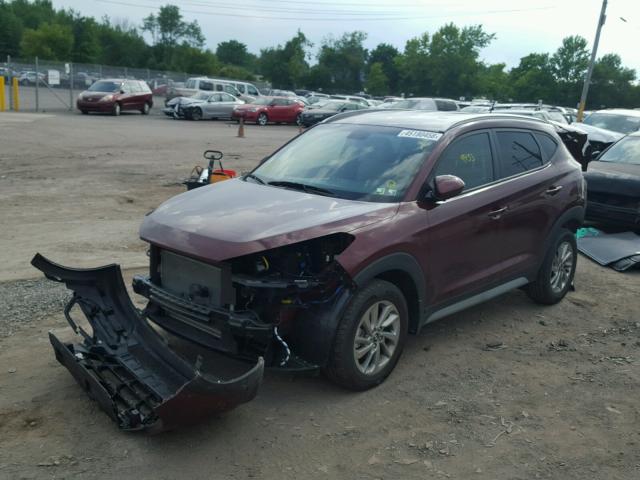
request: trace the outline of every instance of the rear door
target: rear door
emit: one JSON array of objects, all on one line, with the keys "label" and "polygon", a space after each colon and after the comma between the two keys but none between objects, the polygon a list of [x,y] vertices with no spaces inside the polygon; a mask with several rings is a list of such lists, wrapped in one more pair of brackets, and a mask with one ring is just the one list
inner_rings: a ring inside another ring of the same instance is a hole
[{"label": "rear door", "polygon": [[552,157],[558,152],[558,141],[546,133],[524,129],[496,129],[494,133],[497,153],[497,171],[500,181],[497,187],[502,193],[506,210],[502,216],[501,250],[503,270],[507,273],[516,274],[527,270],[536,265],[553,222],[560,215],[562,200],[569,193],[567,187],[563,192],[562,174],[552,161]]},{"label": "rear door", "polygon": [[436,206],[428,211],[428,225],[420,235],[424,237],[421,242],[425,247],[422,262],[432,279],[437,279],[433,286],[433,296],[431,300],[434,305],[451,302],[468,293],[484,289],[499,278],[499,263],[501,254],[499,210],[503,204],[502,199],[492,187],[496,179],[494,158],[495,154],[489,129],[466,134],[453,141],[440,156],[430,178],[431,185],[436,175],[454,175],[462,179],[466,186],[461,195],[442,202],[437,202]]},{"label": "rear door", "polygon": [[280,122],[287,121],[287,115],[288,103],[286,99],[282,98],[275,98],[272,105],[269,109],[269,119],[274,122]]},{"label": "rear door", "polygon": [[236,102],[234,97],[226,93],[220,93],[220,100],[218,104],[217,112],[219,117],[230,117],[233,110],[236,105]]}]

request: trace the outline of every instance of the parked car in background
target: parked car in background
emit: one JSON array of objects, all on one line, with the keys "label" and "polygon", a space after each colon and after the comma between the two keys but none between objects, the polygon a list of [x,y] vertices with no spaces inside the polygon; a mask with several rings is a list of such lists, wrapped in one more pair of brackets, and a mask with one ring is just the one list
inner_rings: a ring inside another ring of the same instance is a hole
[{"label": "parked car in background", "polygon": [[358,103],[364,106],[365,107],[370,107],[371,105],[368,99],[359,96],[349,95],[331,95],[330,98],[333,99],[346,101],[351,102]]},{"label": "parked car in background", "polygon": [[329,95],[320,95],[314,94],[306,97],[308,104],[311,105],[315,105],[319,103],[325,103],[330,100],[330,99]]},{"label": "parked car in background", "polygon": [[458,105],[454,100],[448,99],[421,97],[413,97],[411,98],[403,99],[393,104],[391,108],[398,109],[422,110],[431,111],[458,111]]},{"label": "parked car in background", "polygon": [[[543,110],[521,109],[509,109],[505,110],[494,110],[489,113],[526,116],[537,118],[546,121],[555,121],[548,112]],[[562,120],[560,123],[566,124],[567,122],[561,114]],[[464,111],[469,113],[469,109],[474,107],[465,107]],[[481,111],[476,113],[482,113]]]},{"label": "parked car in background", "polygon": [[240,95],[241,96],[237,97],[247,102],[262,96],[262,95],[257,87],[251,83],[247,82],[237,81],[229,81],[230,85],[231,84],[236,88]]},{"label": "parked car in background", "polygon": [[245,103],[244,101],[224,92],[217,92],[209,95],[206,99],[189,103],[182,106],[183,114],[186,119],[192,120],[215,119],[225,118],[230,119],[234,108]]},{"label": "parked car in background", "polygon": [[590,162],[584,176],[587,182],[588,193],[586,219],[609,225],[629,228],[640,231],[640,132],[634,132],[619,140]]},{"label": "parked car in background", "polygon": [[290,123],[301,124],[301,115],[304,110],[304,105],[296,99],[287,97],[278,97],[262,96],[251,103],[235,107],[232,113],[232,119],[239,121],[241,117],[247,122],[254,122],[262,126],[268,123]]},{"label": "parked car in background", "polygon": [[153,95],[148,85],[144,81],[120,79],[103,79],[95,82],[86,90],[78,95],[76,106],[84,115],[90,112],[97,112],[110,113],[117,116],[120,115],[121,111],[136,110],[144,114],[148,114],[153,105]]},{"label": "parked car in background", "polygon": [[18,84],[25,86],[32,86],[36,84],[36,78],[39,78],[41,82],[46,82],[46,76],[44,72],[38,72],[37,76],[35,71],[21,71],[18,75]]},{"label": "parked car in background", "polygon": [[461,108],[461,111],[467,113],[489,113],[492,109],[493,108],[489,105],[490,106],[480,105],[471,105]]},{"label": "parked car in background", "polygon": [[[624,134],[628,134],[640,130],[640,111],[628,109],[607,109],[593,112],[585,118],[581,123]],[[575,124],[580,126],[580,123]]]},{"label": "parked car in background", "polygon": [[369,108],[359,103],[353,102],[346,102],[338,100],[331,100],[317,108],[309,109],[302,112],[301,123],[303,126],[308,127],[320,122],[339,113],[364,109]]},{"label": "parked car in background", "polygon": [[188,97],[192,96],[200,91],[211,92],[224,92],[234,96],[234,97],[249,101],[253,100],[253,96],[243,96],[230,81],[209,78],[207,77],[194,77],[187,80],[182,87],[178,86],[175,84],[171,86],[167,89],[166,101],[176,97]]},{"label": "parked car in background", "polygon": [[267,91],[266,95],[274,97],[297,97],[296,93],[292,91],[287,90],[275,89],[271,89]]}]

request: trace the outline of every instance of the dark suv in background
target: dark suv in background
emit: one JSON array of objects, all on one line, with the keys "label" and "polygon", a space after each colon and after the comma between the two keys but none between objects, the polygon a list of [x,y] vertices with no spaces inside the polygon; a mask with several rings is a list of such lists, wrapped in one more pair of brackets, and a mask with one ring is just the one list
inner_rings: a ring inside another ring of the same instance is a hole
[{"label": "dark suv in background", "polygon": [[84,114],[91,112],[97,112],[110,113],[116,116],[120,115],[121,111],[132,110],[139,111],[143,114],[148,114],[153,104],[153,96],[149,87],[146,82],[137,80],[117,79],[103,79],[95,82],[85,91],[79,94],[77,101],[77,108]]},{"label": "dark suv in background", "polygon": [[[78,346],[63,346],[53,337],[57,355],[82,381],[101,371],[94,358],[111,365],[135,361],[138,384],[163,378],[147,352],[136,353],[157,336],[147,319],[171,334],[254,365],[238,378],[223,376],[233,404],[255,396],[264,365],[287,369],[322,368],[333,381],[357,391],[380,384],[397,364],[409,333],[418,333],[424,325],[520,287],[535,301],[547,305],[560,301],[571,287],[577,260],[575,234],[584,217],[585,188],[580,165],[573,159],[550,123],[512,116],[391,110],[363,111],[338,114],[291,140],[243,177],[199,188],[172,198],[146,216],[139,233],[150,246],[150,275],[135,277],[133,289],[150,300],[142,315],[131,306],[116,266],[87,270],[65,269],[37,256],[33,263],[50,277],[68,284],[98,335],[85,341],[83,348],[97,356],[72,357]],[[167,358],[171,349],[155,339],[154,357]]]}]

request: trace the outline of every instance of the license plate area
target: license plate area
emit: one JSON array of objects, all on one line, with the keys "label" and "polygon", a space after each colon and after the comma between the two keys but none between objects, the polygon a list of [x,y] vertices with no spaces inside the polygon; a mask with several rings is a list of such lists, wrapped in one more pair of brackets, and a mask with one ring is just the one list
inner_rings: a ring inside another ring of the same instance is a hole
[{"label": "license plate area", "polygon": [[206,306],[220,307],[233,303],[233,289],[230,268],[223,266],[216,266],[208,264],[165,250],[161,250],[159,268],[161,287],[172,294],[190,302]]}]

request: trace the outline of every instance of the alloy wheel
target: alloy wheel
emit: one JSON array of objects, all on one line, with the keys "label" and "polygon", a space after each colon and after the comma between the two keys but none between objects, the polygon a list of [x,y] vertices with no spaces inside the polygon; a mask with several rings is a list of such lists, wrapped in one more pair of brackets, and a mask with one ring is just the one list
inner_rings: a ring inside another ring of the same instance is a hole
[{"label": "alloy wheel", "polygon": [[566,287],[570,279],[573,268],[574,258],[574,252],[572,247],[568,241],[564,241],[558,245],[552,263],[550,280],[551,288],[555,294],[562,292]]},{"label": "alloy wheel", "polygon": [[264,126],[267,124],[268,120],[267,115],[263,113],[261,113],[258,117],[258,124],[262,126]]},{"label": "alloy wheel", "polygon": [[388,363],[392,359],[400,338],[401,326],[400,315],[396,306],[388,300],[377,301],[365,311],[360,320],[357,327],[354,341],[353,352],[357,368],[362,373],[366,375],[374,375],[381,371]]}]

